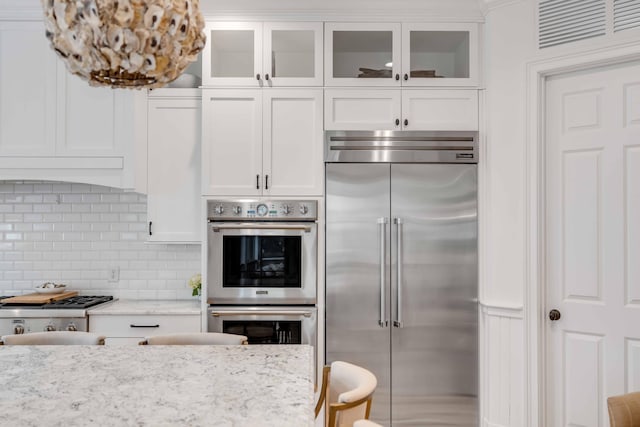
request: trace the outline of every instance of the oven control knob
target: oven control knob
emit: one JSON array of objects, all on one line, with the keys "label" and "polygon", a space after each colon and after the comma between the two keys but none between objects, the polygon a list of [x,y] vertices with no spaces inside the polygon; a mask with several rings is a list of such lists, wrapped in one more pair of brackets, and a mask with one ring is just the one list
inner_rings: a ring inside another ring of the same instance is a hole
[{"label": "oven control knob", "polygon": [[267,215],[268,214],[269,208],[264,204],[258,204],[256,208],[257,215],[262,217]]},{"label": "oven control knob", "polygon": [[235,215],[238,215],[242,213],[242,207],[240,206],[234,206],[232,210]]},{"label": "oven control knob", "polygon": [[214,208],[214,210],[215,214],[220,215],[222,215],[224,212],[224,207],[221,205],[219,205]]},{"label": "oven control knob", "polygon": [[50,323],[51,324],[49,324],[45,327],[45,331],[49,332],[51,331],[55,331],[56,329],[54,325]]},{"label": "oven control knob", "polygon": [[300,213],[300,214],[304,215],[308,213],[308,207],[305,205],[300,205],[299,209]]},{"label": "oven control knob", "polygon": [[24,326],[21,324],[19,324],[14,327],[14,334],[24,334]]},{"label": "oven control knob", "polygon": [[291,206],[286,204],[281,206],[281,211],[283,215],[287,215],[291,214],[292,210]]},{"label": "oven control knob", "polygon": [[77,328],[75,324],[74,323],[70,323],[67,327],[67,331],[77,331]]}]

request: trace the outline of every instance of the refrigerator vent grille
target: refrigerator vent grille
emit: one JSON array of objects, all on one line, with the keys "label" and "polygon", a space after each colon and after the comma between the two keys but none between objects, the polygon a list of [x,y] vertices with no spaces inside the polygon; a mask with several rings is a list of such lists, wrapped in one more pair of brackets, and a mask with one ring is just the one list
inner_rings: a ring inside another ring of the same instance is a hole
[{"label": "refrigerator vent grille", "polygon": [[618,32],[635,28],[640,28],[640,0],[614,0],[614,32]]},{"label": "refrigerator vent grille", "polygon": [[[573,42],[594,37],[606,35],[606,11],[605,0],[539,0],[539,48],[541,49]],[[637,0],[630,1],[618,1],[618,3],[638,3]]]}]

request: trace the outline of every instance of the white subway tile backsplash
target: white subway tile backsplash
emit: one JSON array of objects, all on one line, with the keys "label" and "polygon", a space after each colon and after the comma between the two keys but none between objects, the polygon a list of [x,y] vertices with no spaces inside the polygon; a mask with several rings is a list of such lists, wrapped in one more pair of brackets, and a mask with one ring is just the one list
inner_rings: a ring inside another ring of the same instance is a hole
[{"label": "white subway tile backsplash", "polygon": [[[15,295],[31,291],[36,285],[52,280],[64,283],[86,294],[112,294],[119,298],[170,299],[191,298],[191,290],[187,284],[189,278],[200,271],[200,245],[186,245],[146,244],[146,196],[111,188],[82,184],[39,182],[0,182],[0,294]],[[108,282],[111,268],[118,268],[120,279],[116,282]]]}]

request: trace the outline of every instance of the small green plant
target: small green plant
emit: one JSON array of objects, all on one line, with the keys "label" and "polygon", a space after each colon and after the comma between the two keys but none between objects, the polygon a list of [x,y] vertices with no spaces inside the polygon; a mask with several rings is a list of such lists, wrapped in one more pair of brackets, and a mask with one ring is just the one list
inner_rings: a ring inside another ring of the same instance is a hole
[{"label": "small green plant", "polygon": [[196,274],[190,278],[188,283],[192,290],[192,296],[196,296],[200,295],[201,292],[202,278],[201,274]]}]

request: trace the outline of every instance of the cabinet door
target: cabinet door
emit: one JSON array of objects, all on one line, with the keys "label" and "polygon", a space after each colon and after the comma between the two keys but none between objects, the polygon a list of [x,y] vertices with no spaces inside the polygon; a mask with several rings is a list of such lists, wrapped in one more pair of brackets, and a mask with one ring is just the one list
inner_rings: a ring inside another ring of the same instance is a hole
[{"label": "cabinet door", "polygon": [[56,156],[121,156],[123,152],[123,146],[131,143],[132,135],[124,135],[120,133],[127,117],[122,117],[125,110],[124,106],[129,97],[130,93],[105,87],[92,87],[78,77],[68,72],[60,61],[58,67],[57,102],[57,129]]},{"label": "cabinet door", "polygon": [[203,86],[254,86],[258,87],[263,84],[262,63],[262,23],[256,22],[207,22],[205,29],[207,40],[203,55],[203,69],[202,82]]},{"label": "cabinet door", "polygon": [[322,195],[323,161],[322,89],[274,89],[263,92],[264,102],[264,110],[263,159],[265,182],[264,194],[281,196],[294,195]]},{"label": "cabinet door", "polygon": [[149,241],[168,242],[200,242],[200,214],[201,124],[201,101],[197,98],[185,99],[175,98],[149,99],[148,110],[148,138],[147,142],[148,156],[148,201]]},{"label": "cabinet door", "polygon": [[322,59],[323,27],[321,22],[294,22],[292,23],[265,23],[263,29],[264,33],[263,65],[264,83],[268,86],[323,86],[322,69]]},{"label": "cabinet door", "polygon": [[460,24],[450,23],[428,24],[409,23],[402,25],[402,86],[478,86],[478,29],[477,24]]},{"label": "cabinet door", "polygon": [[0,21],[0,155],[49,156],[55,153],[55,131],[56,61],[55,54],[48,45],[48,41],[44,35],[45,29],[42,21]]},{"label": "cabinet door", "polygon": [[478,130],[478,95],[476,90],[445,90],[436,89],[432,90],[402,90],[402,100],[403,130],[440,130],[445,131],[452,130]]},{"label": "cabinet door", "polygon": [[203,107],[203,195],[259,196],[262,192],[263,183],[262,168],[262,91],[258,89],[212,89],[203,91],[202,97]]},{"label": "cabinet door", "polygon": [[326,23],[325,28],[325,86],[400,86],[401,34],[401,25],[396,23]]},{"label": "cabinet door", "polygon": [[325,130],[401,130],[401,91],[397,89],[379,89],[375,90],[361,89],[325,89]]}]

